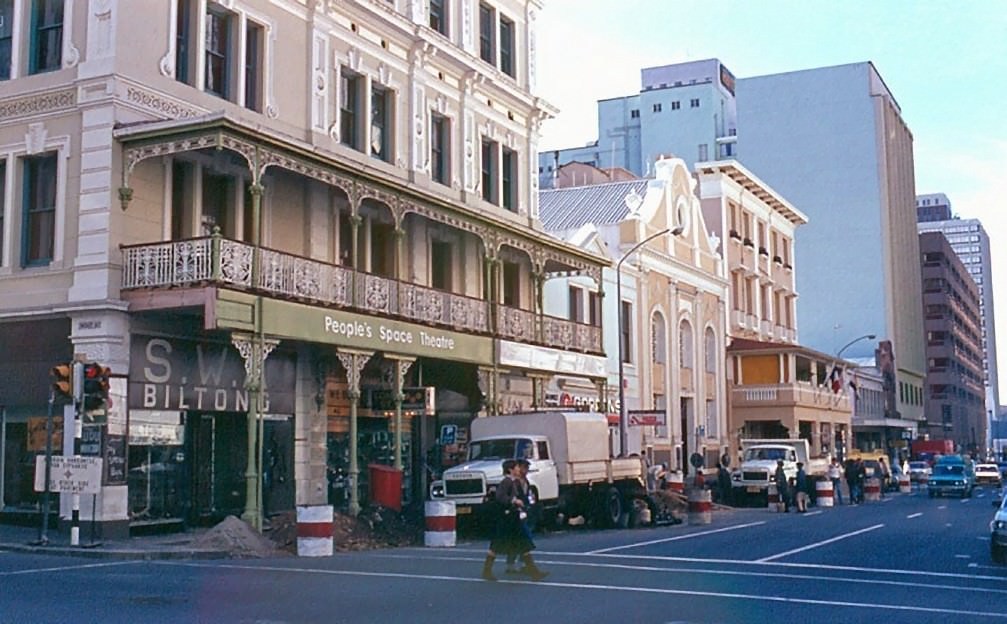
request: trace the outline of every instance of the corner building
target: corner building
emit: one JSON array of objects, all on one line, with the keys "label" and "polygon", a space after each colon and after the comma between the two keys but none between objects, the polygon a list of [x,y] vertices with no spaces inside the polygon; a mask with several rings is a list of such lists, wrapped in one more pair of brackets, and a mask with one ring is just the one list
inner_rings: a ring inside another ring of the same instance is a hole
[{"label": "corner building", "polygon": [[[535,155],[538,125],[554,111],[534,95],[536,2],[445,2],[164,1],[131,12],[128,3],[14,0],[0,5],[12,27],[12,55],[0,99],[0,292],[0,367],[12,382],[0,391],[0,403],[8,406],[4,509],[13,514],[36,507],[30,474],[46,415],[47,368],[78,353],[112,367],[114,397],[107,424],[85,433],[108,460],[96,516],[108,536],[147,524],[207,522],[249,509],[251,497],[266,515],[308,503],[354,508],[365,502],[369,463],[402,465],[406,502],[424,497],[425,465],[447,450],[434,445],[443,424],[460,427],[451,452],[464,453],[464,429],[473,417],[498,413],[516,387],[535,399],[568,353],[582,359],[589,378],[602,353],[601,328],[543,315],[542,289],[553,275],[579,274],[599,283],[605,259],[545,235],[538,220]],[[258,452],[263,472],[261,497],[246,474],[249,454]]]}]

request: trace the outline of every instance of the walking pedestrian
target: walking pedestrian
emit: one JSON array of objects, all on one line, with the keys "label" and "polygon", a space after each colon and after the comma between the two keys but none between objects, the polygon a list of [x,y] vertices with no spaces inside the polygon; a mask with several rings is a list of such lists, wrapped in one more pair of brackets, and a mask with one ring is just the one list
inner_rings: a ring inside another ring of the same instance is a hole
[{"label": "walking pedestrian", "polygon": [[721,503],[727,505],[731,505],[733,490],[730,473],[726,464],[721,463],[718,470],[717,480]]},{"label": "walking pedestrian", "polygon": [[850,504],[854,505],[858,504],[857,487],[857,463],[855,459],[847,458],[845,469],[845,478],[848,486],[850,499]]},{"label": "walking pedestrian", "polygon": [[531,554],[531,550],[535,548],[527,522],[528,506],[528,490],[524,486],[529,465],[526,459],[506,460],[503,465],[504,477],[497,488],[495,498],[497,510],[494,536],[490,543],[489,551],[484,562],[482,577],[490,582],[496,580],[492,570],[494,561],[498,555],[514,556],[514,560],[520,559],[524,565],[520,572],[537,581],[546,577],[547,573],[538,568]]},{"label": "walking pedestrian", "polygon": [[864,501],[864,486],[866,478],[867,478],[866,465],[862,458],[858,458],[855,463],[855,484],[857,492],[857,502],[861,505]]},{"label": "walking pedestrian", "polygon": [[884,494],[890,485],[891,479],[891,474],[885,459],[883,456],[878,459],[878,475],[876,475],[880,482],[880,486],[881,498],[884,498]]},{"label": "walking pedestrian", "polygon": [[802,462],[797,462],[797,471],[795,481],[795,495],[796,509],[798,513],[803,513],[807,512],[808,496],[807,490],[808,486],[808,479]]},{"label": "walking pedestrian", "polygon": [[776,484],[780,500],[784,507],[784,512],[789,511],[790,503],[789,490],[787,476],[784,469],[784,463],[782,460],[778,460],[777,467],[774,476],[774,480]]},{"label": "walking pedestrian", "polygon": [[833,458],[831,463],[827,470],[827,478],[829,478],[833,486],[833,496],[838,505],[843,505],[843,500],[841,488],[843,477],[843,469],[837,458]]}]

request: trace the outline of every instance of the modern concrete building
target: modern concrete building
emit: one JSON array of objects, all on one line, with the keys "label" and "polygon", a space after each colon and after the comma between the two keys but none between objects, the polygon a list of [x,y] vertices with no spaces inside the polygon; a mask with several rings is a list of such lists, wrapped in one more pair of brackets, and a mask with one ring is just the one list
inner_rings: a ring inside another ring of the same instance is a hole
[{"label": "modern concrete building", "polygon": [[537,1],[353,2],[167,0],[143,3],[6,0],[0,14],[12,55],[0,55],[0,293],[0,403],[6,407],[3,511],[38,513],[31,480],[35,457],[44,446],[49,367],[79,354],[112,368],[113,405],[106,423],[84,428],[87,451],[107,459],[95,516],[106,535],[144,524],[211,522],[228,513],[258,514],[329,503],[354,511],[364,499],[368,462],[399,465],[406,471],[405,495],[425,495],[424,461],[443,424],[463,425],[476,416],[531,406],[556,371],[589,380],[606,378],[600,327],[542,314],[542,292],[548,276],[576,274],[599,286],[606,259],[545,234],[539,222],[535,151],[539,123],[554,111],[534,94]]},{"label": "modern concrete building", "polygon": [[[797,289],[801,294],[798,321],[802,344],[825,353],[835,353],[842,345],[859,336],[871,334],[893,343],[898,391],[897,418],[919,421],[923,418],[924,335],[921,306],[905,304],[921,300],[912,139],[896,101],[872,63],[866,62],[740,79],[737,84],[738,154],[744,165],[809,216],[794,255],[801,269],[797,276]],[[875,346],[863,340],[851,346],[845,355],[851,358],[869,357]]]},{"label": "modern concrete building", "polygon": [[539,174],[541,188],[551,188],[559,166],[572,162],[581,162],[604,168],[621,167],[646,178],[654,174],[654,162],[665,156],[680,157],[691,167],[693,163],[735,156],[735,77],[718,59],[709,59],[678,64],[646,68],[641,71],[641,90],[637,94],[598,101],[598,138],[584,146],[542,151],[539,156]]},{"label": "modern concrete building", "polygon": [[999,403],[999,385],[994,303],[994,287],[989,236],[978,219],[960,219],[953,214],[950,201],[943,193],[917,196],[918,229],[919,233],[930,232],[942,232],[978,287],[982,328],[983,350],[983,368],[985,392],[985,408],[988,420],[997,418]]},{"label": "modern concrete building", "polygon": [[941,232],[927,232],[920,235],[924,311],[927,335],[927,431],[931,437],[953,439],[958,447],[973,454],[986,451],[989,429],[985,406],[982,329],[978,289],[963,263]]},{"label": "modern concrete building", "polygon": [[[571,243],[600,245],[607,249],[614,267],[604,269],[604,297],[582,278],[551,281],[545,288],[546,313],[561,314],[568,310],[570,320],[596,322],[599,313],[605,329],[605,350],[608,354],[610,399],[617,398],[620,379],[617,355],[622,342],[626,403],[633,431],[643,433],[641,443],[653,450],[655,459],[693,475],[695,469],[686,459],[698,452],[708,468],[715,467],[728,442],[724,377],[728,289],[723,261],[717,249],[719,241],[710,235],[695,189],[696,182],[682,159],[663,159],[655,165],[655,178],[540,191],[540,211],[545,228]],[[592,389],[558,376],[554,395],[559,404],[583,402]],[[623,256],[621,302],[617,296],[615,267]],[[661,235],[661,231],[682,227],[680,235]],[[608,409],[618,419],[618,400]],[[618,331],[620,313],[623,318],[621,335]]]}]

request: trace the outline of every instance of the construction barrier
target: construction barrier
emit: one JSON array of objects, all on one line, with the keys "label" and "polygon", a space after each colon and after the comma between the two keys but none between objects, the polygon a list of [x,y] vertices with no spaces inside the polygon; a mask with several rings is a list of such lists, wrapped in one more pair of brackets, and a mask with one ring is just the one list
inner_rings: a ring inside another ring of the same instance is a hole
[{"label": "construction barrier", "polygon": [[834,490],[831,480],[820,480],[816,482],[816,504],[820,507],[830,507],[834,506]]},{"label": "construction barrier", "polygon": [[683,474],[678,471],[669,474],[667,478],[669,490],[681,493],[685,491]]},{"label": "construction barrier", "polygon": [[881,483],[880,479],[872,478],[865,479],[864,488],[864,501],[879,501],[881,498]]},{"label": "construction barrier", "polygon": [[781,501],[778,489],[775,483],[769,483],[767,491],[767,506],[770,511],[777,512],[785,511],[785,506]]},{"label": "construction barrier", "polygon": [[900,475],[898,479],[899,493],[910,493],[912,488],[911,483],[910,477],[907,475]]},{"label": "construction barrier", "polygon": [[297,555],[304,557],[320,557],[333,555],[333,507],[329,505],[321,505],[317,506],[300,506],[296,507]]},{"label": "construction barrier", "polygon": [[426,501],[425,506],[425,523],[424,544],[428,547],[454,547],[456,543],[456,509],[454,501]]},{"label": "construction barrier", "polygon": [[712,499],[710,490],[701,489],[691,490],[688,495],[688,521],[690,525],[703,525],[710,524],[712,520]]}]

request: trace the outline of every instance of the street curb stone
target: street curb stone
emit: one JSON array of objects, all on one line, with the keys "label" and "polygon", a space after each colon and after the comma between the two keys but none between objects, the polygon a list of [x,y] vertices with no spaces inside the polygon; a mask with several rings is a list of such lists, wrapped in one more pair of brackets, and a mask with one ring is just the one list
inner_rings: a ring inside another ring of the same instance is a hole
[{"label": "street curb stone", "polygon": [[0,551],[45,555],[78,557],[82,558],[133,561],[172,560],[204,560],[227,559],[231,558],[227,551],[205,550],[158,550],[79,548],[63,546],[37,546],[13,543],[0,543]]}]

